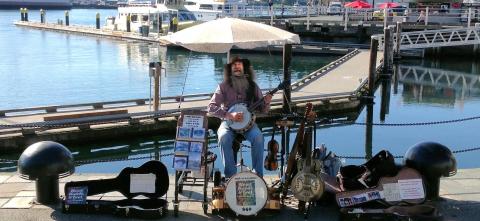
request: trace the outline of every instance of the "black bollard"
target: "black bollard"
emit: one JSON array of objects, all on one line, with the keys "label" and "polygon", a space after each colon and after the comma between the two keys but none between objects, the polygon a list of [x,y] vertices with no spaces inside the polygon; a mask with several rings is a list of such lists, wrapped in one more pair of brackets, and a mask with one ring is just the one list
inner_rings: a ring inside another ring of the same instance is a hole
[{"label": "black bollard", "polygon": [[45,11],[42,9],[40,9],[40,17],[42,25],[44,22],[45,24]]},{"label": "black bollard", "polygon": [[21,21],[25,21],[24,8],[20,8],[21,17]]},{"label": "black bollard", "polygon": [[27,21],[28,23],[28,9],[26,8],[24,8],[24,21]]},{"label": "black bollard", "polygon": [[100,29],[100,13],[96,13],[96,29]]},{"label": "black bollard", "polygon": [[65,11],[65,25],[68,26],[69,26],[69,12],[67,11]]},{"label": "black bollard", "polygon": [[128,32],[132,31],[130,29],[130,22],[131,20],[130,15],[127,15],[127,16],[126,20],[127,18],[126,26],[126,31]]}]

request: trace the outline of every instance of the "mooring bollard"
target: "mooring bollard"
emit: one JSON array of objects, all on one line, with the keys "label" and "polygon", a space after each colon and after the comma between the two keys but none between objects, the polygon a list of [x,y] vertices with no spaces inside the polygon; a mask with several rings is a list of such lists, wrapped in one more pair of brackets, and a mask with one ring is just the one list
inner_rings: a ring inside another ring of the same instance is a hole
[{"label": "mooring bollard", "polygon": [[67,11],[65,11],[65,25],[68,26],[69,26],[69,12]]},{"label": "mooring bollard", "polygon": [[396,27],[396,43],[395,56],[395,60],[399,60],[401,58],[400,53],[401,38],[402,26],[402,22],[399,22],[398,20]]},{"label": "mooring bollard", "polygon": [[100,29],[100,13],[96,13],[96,29]]},{"label": "mooring bollard", "polygon": [[28,23],[28,9],[26,8],[24,8],[24,21],[27,21]]},{"label": "mooring bollard", "polygon": [[389,61],[390,61],[389,57],[391,48],[390,43],[390,30],[388,27],[384,27],[384,44],[383,57],[384,55],[383,64],[383,74],[388,74]]},{"label": "mooring bollard", "polygon": [[40,17],[42,25],[44,22],[45,24],[45,11],[42,9],[40,9]]},{"label": "mooring bollard", "polygon": [[126,31],[128,32],[132,31],[130,29],[130,23],[131,19],[130,15],[127,15],[126,20],[127,18],[126,25]]},{"label": "mooring bollard", "polygon": [[20,8],[21,20],[21,21],[25,21],[24,12],[24,8]]}]

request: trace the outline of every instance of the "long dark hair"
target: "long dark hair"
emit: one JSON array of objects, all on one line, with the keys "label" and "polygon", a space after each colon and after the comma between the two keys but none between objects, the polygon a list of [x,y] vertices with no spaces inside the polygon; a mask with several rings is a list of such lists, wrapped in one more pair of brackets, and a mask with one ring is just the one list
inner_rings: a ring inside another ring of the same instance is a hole
[{"label": "long dark hair", "polygon": [[255,74],[251,65],[250,61],[247,59],[240,59],[242,58],[236,56],[231,59],[230,63],[226,64],[224,67],[224,80],[232,87],[233,87],[232,78],[232,64],[236,62],[242,62],[244,69],[244,73],[249,83],[249,86],[247,90],[246,95],[247,99],[250,98],[248,101],[252,103],[260,99],[256,97],[256,92],[255,94],[256,89],[256,85],[254,81],[255,77]]}]

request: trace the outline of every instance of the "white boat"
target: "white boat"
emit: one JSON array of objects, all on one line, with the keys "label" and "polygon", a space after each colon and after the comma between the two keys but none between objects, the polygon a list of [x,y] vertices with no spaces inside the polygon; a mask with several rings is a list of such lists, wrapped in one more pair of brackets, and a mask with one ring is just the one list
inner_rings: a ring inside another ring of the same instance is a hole
[{"label": "white boat", "polygon": [[107,28],[115,30],[127,31],[127,20],[130,16],[130,30],[133,32],[140,32],[142,26],[149,26],[149,31],[157,32],[160,26],[164,29],[169,26],[172,17],[176,15],[180,22],[193,21],[194,19],[193,15],[189,15],[182,11],[172,8],[167,7],[166,0],[156,0],[154,1],[146,0],[141,1],[137,0],[131,0],[123,4],[118,4],[118,13],[116,17],[107,18]]},{"label": "white boat", "polygon": [[188,11],[192,12],[196,19],[200,21],[208,21],[216,19],[216,18],[228,16],[237,17],[239,12],[244,10],[247,4],[244,0],[185,0],[184,7]]}]

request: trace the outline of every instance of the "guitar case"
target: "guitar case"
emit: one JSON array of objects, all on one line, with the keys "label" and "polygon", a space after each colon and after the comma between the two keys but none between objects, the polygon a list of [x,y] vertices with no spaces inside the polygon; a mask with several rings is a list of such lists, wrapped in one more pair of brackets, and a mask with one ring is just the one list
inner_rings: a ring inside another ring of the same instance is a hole
[{"label": "guitar case", "polygon": [[[168,172],[166,166],[160,161],[153,160],[145,163],[141,166],[137,168],[128,167],[123,169],[117,177],[109,179],[74,181],[65,184],[65,196],[62,202],[62,212],[66,213],[109,214],[126,217],[149,219],[155,219],[163,217],[167,214],[168,202],[164,199],[159,198],[167,193],[169,185],[169,181]],[[88,200],[87,196],[100,194],[117,191],[124,195],[126,199],[114,201],[108,200]],[[147,198],[135,199],[132,198],[140,195]]]}]

